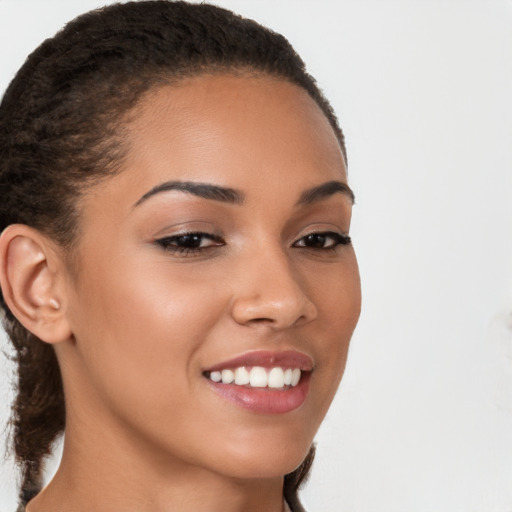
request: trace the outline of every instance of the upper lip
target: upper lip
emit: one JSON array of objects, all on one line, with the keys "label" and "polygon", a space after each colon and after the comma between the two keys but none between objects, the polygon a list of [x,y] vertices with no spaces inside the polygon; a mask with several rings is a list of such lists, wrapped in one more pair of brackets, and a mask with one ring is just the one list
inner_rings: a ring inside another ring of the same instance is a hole
[{"label": "upper lip", "polygon": [[207,372],[218,371],[230,368],[235,368],[245,366],[253,367],[258,366],[270,368],[273,367],[298,368],[304,371],[311,371],[313,368],[313,362],[311,358],[303,353],[291,350],[285,351],[254,351],[248,352],[224,361],[206,369]]}]

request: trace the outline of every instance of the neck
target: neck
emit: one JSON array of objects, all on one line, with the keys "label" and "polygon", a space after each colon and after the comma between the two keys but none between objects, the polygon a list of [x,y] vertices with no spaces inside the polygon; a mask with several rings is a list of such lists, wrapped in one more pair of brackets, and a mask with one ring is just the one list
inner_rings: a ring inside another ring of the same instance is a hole
[{"label": "neck", "polygon": [[270,512],[283,512],[283,477],[242,479],[224,475],[165,457],[160,453],[153,453],[150,446],[143,446],[118,430],[106,428],[99,429],[90,422],[86,425],[86,435],[80,435],[84,431],[68,420],[61,464],[53,480],[27,507],[27,512],[54,512],[60,510],[108,512],[166,512],[178,510],[185,512],[255,512],[263,510]]}]

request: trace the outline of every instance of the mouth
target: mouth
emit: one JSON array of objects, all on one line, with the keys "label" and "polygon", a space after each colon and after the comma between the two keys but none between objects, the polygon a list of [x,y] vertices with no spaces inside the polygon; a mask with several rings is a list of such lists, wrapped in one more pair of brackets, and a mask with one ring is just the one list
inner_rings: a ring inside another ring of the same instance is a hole
[{"label": "mouth", "polygon": [[277,367],[267,368],[260,366],[247,367],[243,366],[235,368],[228,368],[203,373],[205,376],[215,383],[229,384],[233,384],[237,386],[244,386],[250,388],[259,388],[286,389],[291,387],[295,387],[299,384],[302,373],[300,368],[287,368]]},{"label": "mouth", "polygon": [[294,351],[278,352],[251,352],[219,364],[204,371],[203,375],[207,380],[210,386],[217,394],[239,406],[257,413],[272,414],[286,413],[298,408],[303,404],[308,394],[310,377],[313,370],[313,362],[308,356]]}]

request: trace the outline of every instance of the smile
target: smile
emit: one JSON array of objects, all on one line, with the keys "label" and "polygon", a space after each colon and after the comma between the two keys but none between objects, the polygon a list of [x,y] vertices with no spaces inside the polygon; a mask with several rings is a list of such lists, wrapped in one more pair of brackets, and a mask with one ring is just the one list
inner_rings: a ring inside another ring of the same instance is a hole
[{"label": "smile", "polygon": [[212,381],[216,383],[229,384],[234,384],[238,386],[244,386],[252,388],[262,388],[285,389],[297,386],[301,378],[301,368],[286,368],[278,367],[266,368],[259,366],[255,366],[248,368],[243,366],[232,369],[225,369],[207,372],[206,376]]},{"label": "smile", "polygon": [[287,350],[282,352],[268,351],[251,351],[217,364],[203,371],[203,375],[214,393],[236,406],[261,414],[271,415],[288,413],[302,406],[307,397],[314,368],[314,363],[310,357],[300,352]]}]

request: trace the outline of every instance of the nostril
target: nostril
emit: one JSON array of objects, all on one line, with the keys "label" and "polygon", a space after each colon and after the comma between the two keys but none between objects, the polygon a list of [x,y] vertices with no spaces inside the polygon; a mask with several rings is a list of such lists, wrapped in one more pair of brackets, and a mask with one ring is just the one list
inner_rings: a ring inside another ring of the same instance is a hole
[{"label": "nostril", "polygon": [[259,318],[253,318],[245,322],[246,325],[271,325],[275,324],[276,321],[270,318],[261,317]]},{"label": "nostril", "polygon": [[[279,312],[273,316],[257,316],[251,317],[248,315],[244,317],[240,315],[233,315],[237,323],[248,326],[262,326],[278,329],[301,325],[306,322],[307,324],[309,315],[305,314],[298,314],[300,315],[293,314],[287,315],[282,312]],[[312,320],[316,315],[311,315]]]}]

